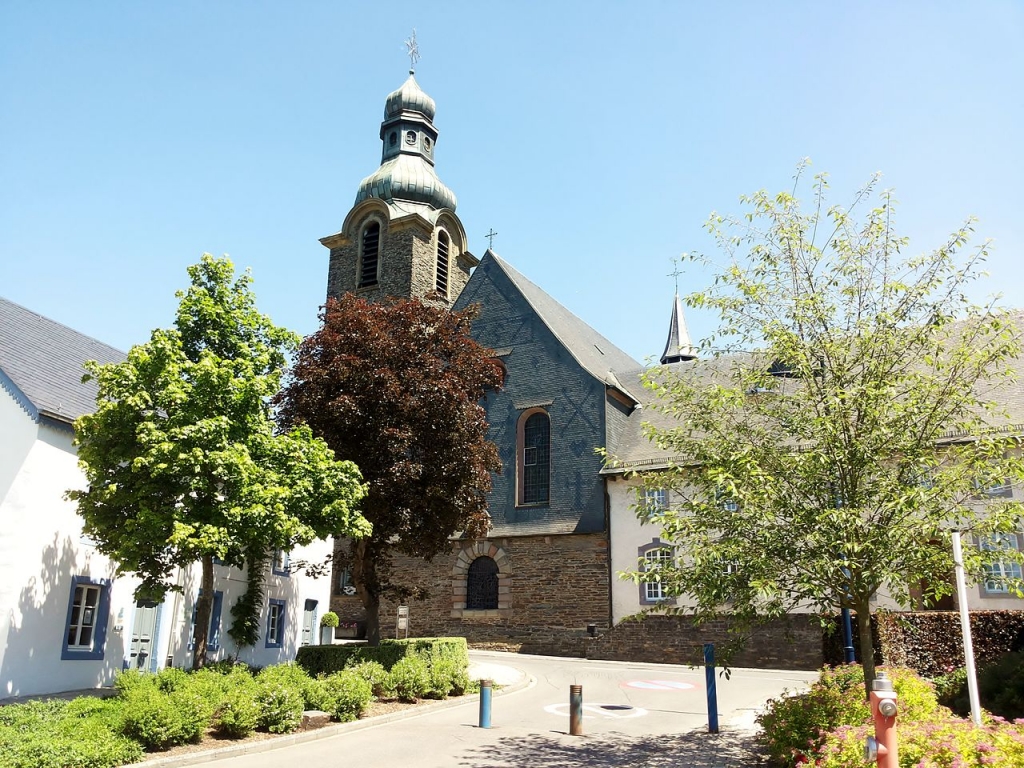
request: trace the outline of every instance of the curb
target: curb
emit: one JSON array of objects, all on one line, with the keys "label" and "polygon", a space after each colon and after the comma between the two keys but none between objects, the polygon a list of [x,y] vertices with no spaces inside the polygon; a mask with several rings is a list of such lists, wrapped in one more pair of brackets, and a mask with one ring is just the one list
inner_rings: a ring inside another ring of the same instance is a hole
[{"label": "curb", "polygon": [[[131,764],[131,768],[174,768],[205,763],[227,758],[250,754],[267,752],[299,744],[342,735],[428,714],[441,710],[463,706],[479,700],[479,694],[470,694],[459,697],[416,706],[405,710],[345,723],[340,723],[309,731],[284,735],[255,742],[229,745],[187,754],[151,759]],[[495,691],[493,695],[500,698],[533,687],[537,679],[523,671],[523,677],[518,682]]]}]

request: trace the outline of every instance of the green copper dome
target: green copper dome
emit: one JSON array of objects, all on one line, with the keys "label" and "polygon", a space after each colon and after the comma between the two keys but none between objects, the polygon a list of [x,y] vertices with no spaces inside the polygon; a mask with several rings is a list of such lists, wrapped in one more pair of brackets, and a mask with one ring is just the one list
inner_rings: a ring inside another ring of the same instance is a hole
[{"label": "green copper dome", "polygon": [[387,96],[385,107],[385,121],[399,117],[404,110],[414,111],[422,113],[428,120],[432,120],[435,114],[436,106],[434,100],[423,91],[419,86],[411,70],[409,76],[401,87]]},{"label": "green copper dome", "polygon": [[383,163],[376,172],[367,177],[361,182],[356,199],[357,204],[369,198],[376,198],[389,202],[396,200],[405,200],[429,204],[435,208],[447,208],[454,211],[457,204],[456,196],[437,176],[432,166],[416,156],[403,154]]},{"label": "green copper dome", "polygon": [[420,88],[411,71],[409,77],[401,87],[388,95],[380,135],[383,145],[380,167],[360,184],[356,198],[356,204],[373,197],[387,202],[406,201],[428,205],[436,209],[446,208],[454,211],[457,202],[454,193],[440,181],[434,169],[434,155],[438,132],[432,122],[436,107],[434,101]]}]

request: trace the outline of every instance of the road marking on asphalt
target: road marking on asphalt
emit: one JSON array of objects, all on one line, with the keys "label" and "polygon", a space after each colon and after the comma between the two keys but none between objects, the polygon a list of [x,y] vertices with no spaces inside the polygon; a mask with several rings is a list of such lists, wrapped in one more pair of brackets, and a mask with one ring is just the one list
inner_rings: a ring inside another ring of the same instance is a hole
[{"label": "road marking on asphalt", "polygon": [[[600,717],[606,719],[631,719],[647,715],[648,711],[642,708],[625,705],[594,704],[582,704],[583,719]],[[547,705],[544,709],[548,713],[563,717],[570,716],[570,704],[565,703]]]},{"label": "road marking on asphalt", "polygon": [[650,680],[636,680],[622,683],[620,687],[626,687],[638,689],[663,691],[678,690],[688,690],[696,688],[693,684],[680,681]]}]

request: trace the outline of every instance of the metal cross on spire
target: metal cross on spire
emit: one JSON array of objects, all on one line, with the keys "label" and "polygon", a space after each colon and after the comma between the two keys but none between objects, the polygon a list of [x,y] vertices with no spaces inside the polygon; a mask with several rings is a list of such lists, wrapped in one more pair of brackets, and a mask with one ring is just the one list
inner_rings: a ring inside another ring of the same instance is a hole
[{"label": "metal cross on spire", "polygon": [[682,273],[679,267],[681,260],[679,257],[673,257],[671,261],[673,265],[673,271],[667,276],[672,276],[675,281],[675,292],[678,296],[678,278]]},{"label": "metal cross on spire", "polygon": [[416,63],[420,60],[420,55],[416,38],[416,31],[414,27],[413,29],[411,37],[404,42],[407,49],[407,54],[410,59],[410,74],[414,71]]},{"label": "metal cross on spire", "polygon": [[499,234],[493,231],[493,228],[490,228],[489,232],[485,235],[489,240],[489,247],[488,245],[489,250],[493,250],[493,239]]}]

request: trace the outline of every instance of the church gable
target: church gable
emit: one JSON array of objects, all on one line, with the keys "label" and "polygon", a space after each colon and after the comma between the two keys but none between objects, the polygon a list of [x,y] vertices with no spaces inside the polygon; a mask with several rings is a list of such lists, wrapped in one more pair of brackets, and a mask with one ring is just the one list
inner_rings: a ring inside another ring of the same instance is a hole
[{"label": "church gable", "polygon": [[584,367],[553,330],[496,257],[488,251],[457,303],[456,308],[477,304],[481,312],[473,327],[473,336],[481,343],[494,349],[506,367],[506,381],[503,390],[487,398],[486,405],[490,428],[488,437],[497,445],[503,466],[502,474],[495,477],[489,501],[494,536],[600,532],[606,528],[603,484],[600,476],[601,460],[594,450],[606,444],[606,384]]}]

